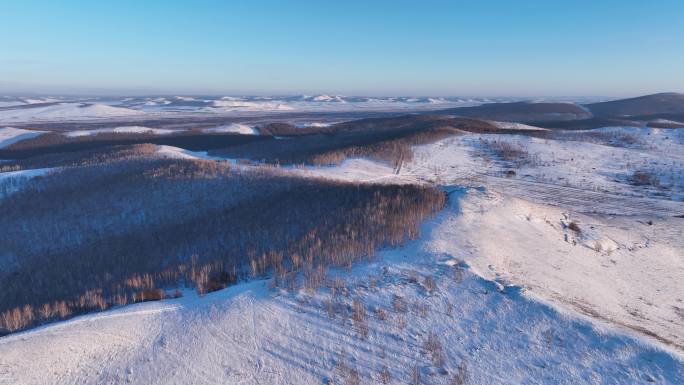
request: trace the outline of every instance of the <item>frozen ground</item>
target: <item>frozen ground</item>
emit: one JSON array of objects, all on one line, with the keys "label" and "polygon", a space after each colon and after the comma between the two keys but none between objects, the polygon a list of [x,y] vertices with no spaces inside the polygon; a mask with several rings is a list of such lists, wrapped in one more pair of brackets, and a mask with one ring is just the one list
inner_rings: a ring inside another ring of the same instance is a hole
[{"label": "frozen ground", "polygon": [[358,376],[362,383],[411,383],[417,375],[423,384],[523,384],[676,384],[684,381],[684,359],[679,352],[672,352],[569,313],[561,313],[539,301],[528,299],[518,288],[482,279],[447,253],[436,252],[444,234],[438,230],[459,212],[458,203],[462,190],[451,193],[451,207],[424,227],[422,238],[402,248],[382,252],[373,261],[360,263],[350,271],[333,273],[328,287],[314,291],[288,292],[270,289],[268,281],[259,280],[239,285],[199,298],[187,290],[184,298],[135,305],[81,317],[0,339],[0,384],[248,384],[321,384],[330,379],[336,384],[353,383]]}]

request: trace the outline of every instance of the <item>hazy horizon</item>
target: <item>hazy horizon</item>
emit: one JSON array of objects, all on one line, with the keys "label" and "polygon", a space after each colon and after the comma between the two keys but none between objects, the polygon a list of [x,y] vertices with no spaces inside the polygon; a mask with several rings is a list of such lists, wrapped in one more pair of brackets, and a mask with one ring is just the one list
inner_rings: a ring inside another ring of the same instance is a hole
[{"label": "hazy horizon", "polygon": [[212,1],[191,4],[177,1],[126,2],[7,2],[0,17],[0,34],[8,37],[0,47],[0,93],[130,95],[178,94],[199,95],[272,95],[327,94],[376,96],[569,97],[626,97],[663,92],[684,92],[684,49],[684,27],[678,18],[684,10],[684,4],[673,0],[654,3],[608,1],[600,2],[494,1],[477,3],[444,1],[414,2],[394,1],[329,3],[306,1],[290,4],[266,0],[255,2],[228,3]]}]

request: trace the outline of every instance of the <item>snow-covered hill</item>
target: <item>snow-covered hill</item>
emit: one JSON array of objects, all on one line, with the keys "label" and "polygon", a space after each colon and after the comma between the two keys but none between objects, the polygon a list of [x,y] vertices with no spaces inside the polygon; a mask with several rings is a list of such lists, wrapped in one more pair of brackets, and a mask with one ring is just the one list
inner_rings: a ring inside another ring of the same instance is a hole
[{"label": "snow-covered hill", "polygon": [[107,128],[88,130],[74,130],[65,132],[64,135],[71,137],[87,136],[96,135],[102,133],[131,133],[152,134],[156,134],[161,135],[174,133],[179,132],[178,130],[160,129],[141,126],[118,126],[120,127]]},{"label": "snow-covered hill", "polygon": [[[424,225],[419,239],[400,248],[381,251],[374,260],[357,264],[348,270],[332,272],[324,288],[288,292],[273,288],[268,280],[256,279],[201,297],[186,289],[182,298],[138,304],[80,317],[0,338],[0,384],[213,384],[217,383],[278,384],[364,383],[413,383],[418,376],[423,384],[678,384],[684,382],[684,325],[681,284],[684,279],[682,199],[684,130],[613,127],[583,132],[553,132],[553,137],[465,133],[415,148],[413,159],[395,167],[367,159],[349,159],[334,167],[281,167],[281,172],[299,176],[369,183],[428,183],[441,186],[449,193],[449,204],[439,216]],[[204,152],[158,145],[157,154],[163,157],[223,161]],[[649,186],[633,181],[635,171],[647,172],[660,178]],[[262,166],[222,159],[246,170]]]},{"label": "snow-covered hill", "polygon": [[482,279],[448,253],[435,252],[445,234],[437,230],[459,213],[458,198],[465,191],[453,190],[451,207],[423,229],[423,238],[400,249],[383,251],[375,260],[358,264],[350,271],[341,271],[331,276],[328,287],[313,291],[287,292],[270,288],[268,281],[258,280],[237,285],[201,298],[186,290],[184,298],[134,305],[55,324],[0,339],[0,384],[206,384],[229,383],[252,384],[281,384],[356,383],[411,383],[418,377],[421,384],[518,384],[522,383],[571,384],[676,384],[684,381],[684,363],[682,356],[587,319],[558,311],[522,294],[518,288]]},{"label": "snow-covered hill", "polygon": [[214,133],[233,133],[250,135],[254,135],[258,134],[258,130],[252,126],[244,124],[234,123],[227,124],[211,128],[204,129],[203,132]]},{"label": "snow-covered hill", "polygon": [[0,123],[6,124],[37,121],[68,120],[99,119],[113,117],[134,116],[143,114],[143,112],[121,107],[116,107],[104,104],[76,103],[56,103],[45,105],[39,104],[35,106],[21,106],[18,108],[8,108],[0,110]]},{"label": "snow-covered hill", "polygon": [[15,128],[11,127],[0,128],[0,148],[6,147],[19,141],[32,138],[45,133],[45,131],[28,130]]}]

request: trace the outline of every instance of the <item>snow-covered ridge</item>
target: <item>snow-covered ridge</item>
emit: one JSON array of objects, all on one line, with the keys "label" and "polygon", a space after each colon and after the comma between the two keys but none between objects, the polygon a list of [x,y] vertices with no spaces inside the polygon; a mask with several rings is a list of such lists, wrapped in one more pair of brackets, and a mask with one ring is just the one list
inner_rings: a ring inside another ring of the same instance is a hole
[{"label": "snow-covered ridge", "polygon": [[0,123],[17,123],[96,119],[112,117],[132,117],[137,115],[166,113],[175,114],[236,114],[294,112],[320,112],[420,110],[478,105],[484,103],[520,100],[515,98],[471,98],[449,97],[374,97],[333,95],[321,94],[316,95],[264,96],[177,96],[165,95],[126,97],[68,97],[30,98],[0,97]]},{"label": "snow-covered ridge", "polygon": [[494,121],[487,121],[500,129],[521,130],[529,130],[544,131],[548,131],[548,129],[542,128],[521,123],[510,122]]},{"label": "snow-covered ridge", "polygon": [[163,129],[152,128],[141,126],[121,126],[119,127],[107,128],[88,130],[80,130],[68,131],[63,134],[69,137],[90,136],[95,135],[102,133],[144,133],[161,135],[170,134],[181,132],[177,130]]},{"label": "snow-covered ridge", "polygon": [[16,192],[20,190],[33,178],[46,175],[59,169],[60,168],[41,168],[39,169],[33,169],[5,172],[0,173],[0,198]]},{"label": "snow-covered ridge", "polygon": [[275,102],[247,101],[243,100],[224,99],[213,101],[211,106],[214,110],[227,111],[290,111],[295,109],[288,104]]},{"label": "snow-covered ridge", "polygon": [[229,160],[222,158],[209,156],[206,151],[192,151],[172,146],[164,145],[158,145],[156,154],[164,158],[179,159],[190,159],[197,160],[195,159],[212,160]]},{"label": "snow-covered ridge", "polygon": [[14,123],[35,121],[58,120],[78,120],[141,115],[144,112],[122,107],[118,107],[97,103],[93,104],[87,103],[56,103],[56,104],[32,106],[22,106],[19,108],[9,108],[0,110],[0,123]]},{"label": "snow-covered ridge", "polygon": [[0,148],[6,147],[10,145],[23,140],[32,138],[46,133],[46,131],[42,131],[21,129],[10,127],[0,128]]},{"label": "snow-covered ridge", "polygon": [[249,135],[258,135],[258,130],[254,127],[249,125],[236,123],[231,123],[223,125],[216,127],[203,129],[202,131],[209,133],[233,133]]}]

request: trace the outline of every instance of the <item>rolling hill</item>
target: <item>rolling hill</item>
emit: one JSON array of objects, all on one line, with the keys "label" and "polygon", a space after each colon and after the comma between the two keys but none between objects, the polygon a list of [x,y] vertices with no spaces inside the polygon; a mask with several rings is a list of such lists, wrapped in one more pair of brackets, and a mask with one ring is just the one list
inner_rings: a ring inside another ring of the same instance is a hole
[{"label": "rolling hill", "polygon": [[607,117],[666,114],[684,114],[684,94],[678,93],[659,93],[657,94],[647,95],[633,98],[616,100],[612,101],[589,104],[585,106],[596,116]]}]

